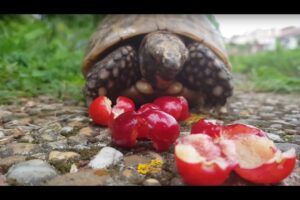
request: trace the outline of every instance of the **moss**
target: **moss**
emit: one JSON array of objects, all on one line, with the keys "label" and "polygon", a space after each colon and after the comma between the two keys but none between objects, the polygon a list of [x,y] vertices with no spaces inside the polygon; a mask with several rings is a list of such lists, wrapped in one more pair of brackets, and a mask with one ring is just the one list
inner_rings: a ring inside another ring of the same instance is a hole
[{"label": "moss", "polygon": [[294,136],[290,135],[285,135],[284,137],[283,135],[283,140],[286,142],[292,142],[294,138]]},{"label": "moss", "polygon": [[49,161],[49,165],[50,164],[56,168],[59,172],[65,174],[65,173],[69,173],[71,168],[72,164],[74,164],[74,162],[68,161]]},{"label": "moss", "polygon": [[81,159],[84,160],[89,160],[94,156],[100,151],[101,147],[93,147],[89,149],[75,150],[73,150],[80,154]]}]

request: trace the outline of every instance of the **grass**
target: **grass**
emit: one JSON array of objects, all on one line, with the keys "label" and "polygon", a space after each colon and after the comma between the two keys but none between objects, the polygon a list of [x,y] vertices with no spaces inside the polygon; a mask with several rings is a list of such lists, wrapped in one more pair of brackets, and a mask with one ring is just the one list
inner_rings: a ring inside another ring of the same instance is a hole
[{"label": "grass", "polygon": [[296,92],[300,92],[300,48],[291,50],[286,50],[279,48],[275,51],[261,52],[253,55],[243,56],[231,56],[230,59],[232,63],[234,72],[242,73],[247,75],[250,79],[252,87],[257,91],[266,91],[287,93]]},{"label": "grass", "polygon": [[12,101],[17,97],[26,96],[36,96],[41,94],[45,94],[63,99],[70,98],[78,100],[82,99],[81,89],[84,83],[80,68],[90,34],[94,31],[98,21],[103,16],[83,15],[46,15],[40,20],[32,17],[32,15],[18,15],[14,16],[9,15],[0,17],[0,90],[0,103],[4,103]]}]

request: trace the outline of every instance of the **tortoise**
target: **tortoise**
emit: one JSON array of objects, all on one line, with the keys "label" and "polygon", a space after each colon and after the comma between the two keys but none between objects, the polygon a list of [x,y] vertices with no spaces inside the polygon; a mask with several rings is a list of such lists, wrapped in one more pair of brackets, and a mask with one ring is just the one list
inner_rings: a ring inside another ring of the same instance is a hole
[{"label": "tortoise", "polygon": [[206,15],[107,15],[102,21],[94,34],[91,36],[82,65],[82,71],[86,81],[83,91],[88,105],[96,97],[104,95],[115,101],[118,96],[125,96],[131,98],[139,105],[151,101],[160,96],[185,96],[191,107],[214,108],[220,108],[225,105],[227,100],[233,93],[231,66],[227,56],[221,34],[209,20]]}]

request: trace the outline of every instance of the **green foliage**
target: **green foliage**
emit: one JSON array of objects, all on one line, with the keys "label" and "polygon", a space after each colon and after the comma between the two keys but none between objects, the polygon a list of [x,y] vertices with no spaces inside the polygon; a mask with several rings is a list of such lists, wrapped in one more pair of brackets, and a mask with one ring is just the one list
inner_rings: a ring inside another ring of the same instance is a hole
[{"label": "green foliage", "polygon": [[233,71],[243,73],[249,75],[253,84],[255,89],[259,91],[287,92],[300,92],[300,48],[292,50],[285,50],[278,44],[275,51],[271,51],[258,53],[254,55],[242,56],[231,56],[230,59],[233,66]]},{"label": "green foliage", "polygon": [[73,98],[78,100],[82,98],[81,89],[84,82],[80,69],[81,64],[90,34],[94,31],[96,25],[102,17],[101,15],[43,15],[41,19],[37,19],[29,15],[2,15],[0,18],[0,82],[0,104],[12,100],[17,97],[24,96],[34,96],[42,94],[46,94],[61,98]]}]

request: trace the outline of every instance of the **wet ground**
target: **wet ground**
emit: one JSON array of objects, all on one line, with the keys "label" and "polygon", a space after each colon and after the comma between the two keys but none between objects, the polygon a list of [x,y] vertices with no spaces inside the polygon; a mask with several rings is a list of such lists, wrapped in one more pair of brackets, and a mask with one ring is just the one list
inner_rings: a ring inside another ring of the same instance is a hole
[{"label": "wet ground", "polygon": [[[184,185],[176,170],[173,153],[173,148],[168,152],[156,153],[148,142],[140,142],[135,148],[128,151],[114,146],[111,142],[109,130],[105,128],[94,125],[88,117],[87,110],[84,105],[77,105],[73,102],[56,100],[49,97],[42,96],[31,99],[20,99],[12,105],[0,105],[0,185]],[[215,119],[222,123],[240,122],[256,126],[268,133],[269,138],[273,140],[282,151],[294,147],[300,159],[300,94],[289,95],[285,94],[240,92],[236,91],[234,97],[230,99],[227,114],[210,116],[210,118]],[[292,175],[277,185],[300,185],[300,171],[299,161]],[[253,185],[232,174],[230,178],[224,185]],[[182,136],[190,128],[186,125],[182,124]]]}]

